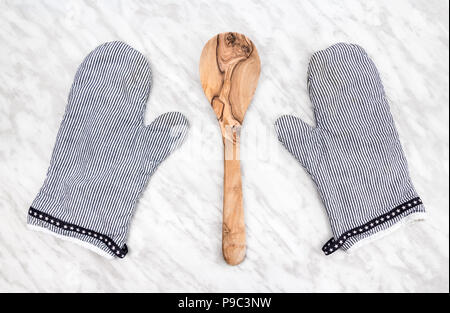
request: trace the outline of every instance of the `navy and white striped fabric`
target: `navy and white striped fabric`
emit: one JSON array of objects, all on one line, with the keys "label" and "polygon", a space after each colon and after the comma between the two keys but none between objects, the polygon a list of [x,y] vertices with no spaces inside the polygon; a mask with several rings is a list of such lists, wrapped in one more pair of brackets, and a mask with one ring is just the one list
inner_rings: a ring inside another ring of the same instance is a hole
[{"label": "navy and white striped fabric", "polygon": [[188,129],[188,121],[181,113],[173,112],[162,114],[149,125],[144,125],[144,114],[151,85],[151,72],[149,64],[142,54],[123,42],[109,42],[98,47],[89,54],[78,69],[69,95],[65,113],[59,130],[46,179],[40,191],[29,210],[28,223],[67,238],[73,239],[110,256],[124,257],[127,252],[126,241],[130,220],[139,197],[150,177],[162,161],[183,141]]},{"label": "navy and white striped fabric", "polygon": [[282,116],[275,123],[276,132],[280,141],[308,172],[318,187],[330,220],[333,237],[323,248],[324,253],[329,254],[340,248],[347,250],[356,243],[378,232],[386,230],[409,215],[426,211],[414,188],[409,176],[407,164],[394,123],[379,74],[373,62],[360,46],[340,43],[314,54],[310,61],[308,73],[308,87],[316,119],[316,126],[312,127],[295,116]]}]

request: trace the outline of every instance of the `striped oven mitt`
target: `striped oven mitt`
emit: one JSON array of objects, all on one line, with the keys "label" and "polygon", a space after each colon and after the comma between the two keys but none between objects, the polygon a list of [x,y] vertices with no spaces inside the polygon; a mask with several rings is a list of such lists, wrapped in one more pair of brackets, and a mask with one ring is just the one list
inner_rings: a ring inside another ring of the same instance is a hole
[{"label": "striped oven mitt", "polygon": [[319,190],[330,220],[333,236],[323,247],[324,254],[329,254],[341,248],[346,250],[367,240],[370,236],[391,230],[405,221],[423,219],[425,210],[414,188],[409,176],[407,164],[398,136],[379,74],[373,62],[362,48],[356,45],[339,43],[314,54],[311,59],[308,72],[308,87],[316,118],[316,127],[311,127],[295,116],[282,116],[274,123],[279,140],[309,173]]},{"label": "striped oven mitt", "polygon": [[57,137],[46,179],[39,193],[29,209],[27,222],[31,228],[51,233],[63,238],[74,241],[105,256],[116,256],[122,258],[127,254],[126,241],[130,220],[139,197],[150,177],[162,161],[184,140],[188,127],[188,122],[184,116],[177,112],[171,112],[160,115],[149,125],[144,125],[144,114],[151,85],[151,72],[149,64],[142,54],[123,42],[109,42],[98,47],[89,54],[78,69],[69,95],[65,113]]}]

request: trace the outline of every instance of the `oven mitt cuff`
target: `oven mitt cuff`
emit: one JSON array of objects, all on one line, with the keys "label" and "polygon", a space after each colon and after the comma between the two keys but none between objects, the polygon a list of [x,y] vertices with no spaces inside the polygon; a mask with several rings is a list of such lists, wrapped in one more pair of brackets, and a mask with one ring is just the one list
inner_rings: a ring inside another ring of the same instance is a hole
[{"label": "oven mitt cuff", "polygon": [[311,126],[294,116],[282,116],[274,123],[279,140],[309,173],[316,184],[330,220],[333,237],[323,247],[324,254],[329,254],[339,249],[348,250],[357,243],[361,243],[375,234],[380,235],[407,221],[422,219],[425,211],[424,207],[410,179],[407,164],[392,117],[379,74],[373,62],[359,45],[339,43],[325,50],[315,53],[311,59],[308,72],[308,88],[316,119],[316,127]]},{"label": "oven mitt cuff", "polygon": [[139,197],[151,176],[160,164],[185,138],[188,128],[188,120],[179,112],[170,112],[160,115],[149,125],[144,125],[144,112],[151,85],[151,71],[148,63],[142,54],[123,42],[109,42],[98,47],[89,54],[78,69],[70,92],[66,109],[58,134],[45,181],[28,212],[28,223],[31,228],[38,229],[78,243],[103,255],[123,258],[128,252],[126,242],[130,221]]}]

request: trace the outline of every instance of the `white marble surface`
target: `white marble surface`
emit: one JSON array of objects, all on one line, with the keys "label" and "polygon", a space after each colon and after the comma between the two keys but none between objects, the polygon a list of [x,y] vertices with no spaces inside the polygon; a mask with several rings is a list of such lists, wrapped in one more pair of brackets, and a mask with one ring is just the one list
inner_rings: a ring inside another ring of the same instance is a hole
[{"label": "white marble surface", "polygon": [[[0,1],[0,291],[84,291],[137,291],[166,292],[289,291],[386,292],[449,291],[449,55],[448,2],[444,0],[396,1],[216,1]],[[70,86],[77,67],[88,52],[101,43],[113,40],[123,40],[138,49],[150,60],[155,76],[147,117],[148,122],[162,112],[177,110],[186,114],[191,123],[191,131],[184,145],[163,164],[152,178],[138,206],[129,237],[130,254],[123,260],[109,261],[73,244],[27,230],[25,223],[27,209],[43,182]],[[340,41],[359,43],[372,56],[382,75],[416,188],[424,200],[429,214],[428,221],[406,226],[392,234],[349,255],[340,251],[326,258],[319,249],[331,233],[324,209],[311,179],[277,141],[272,125],[277,117],[284,113],[297,114],[312,123],[313,117],[305,83],[307,66],[311,53]],[[248,235],[248,259],[238,267],[230,267],[223,262],[221,251],[222,152],[219,128],[199,83],[198,62],[202,47],[210,37],[225,30],[246,33],[257,46],[262,62],[262,71],[256,95],[247,113],[242,136],[242,155],[244,202]]]}]

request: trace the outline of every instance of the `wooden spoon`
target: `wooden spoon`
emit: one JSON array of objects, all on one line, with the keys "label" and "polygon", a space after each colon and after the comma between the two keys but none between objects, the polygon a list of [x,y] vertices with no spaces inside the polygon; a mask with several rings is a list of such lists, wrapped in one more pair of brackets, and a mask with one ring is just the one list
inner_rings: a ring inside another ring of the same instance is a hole
[{"label": "wooden spoon", "polygon": [[246,250],[245,227],[242,194],[242,187],[239,152],[240,131],[246,111],[253,97],[257,84],[260,72],[260,61],[258,53],[253,43],[244,35],[232,32],[219,34],[208,41],[203,49],[200,61],[200,77],[203,89],[216,115],[220,125],[224,147],[224,187],[223,210],[222,245],[224,258],[229,265],[236,265],[244,261]]}]

